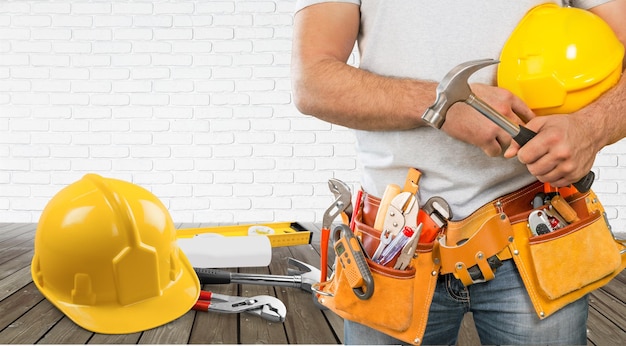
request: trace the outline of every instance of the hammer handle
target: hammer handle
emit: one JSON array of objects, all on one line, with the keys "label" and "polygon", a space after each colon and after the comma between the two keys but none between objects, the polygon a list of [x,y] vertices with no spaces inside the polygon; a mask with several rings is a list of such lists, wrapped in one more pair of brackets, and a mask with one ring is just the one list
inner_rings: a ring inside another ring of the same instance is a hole
[{"label": "hammer handle", "polygon": [[291,287],[300,288],[302,285],[302,275],[277,275],[263,274],[241,273],[235,273],[209,268],[194,268],[201,284],[229,284],[229,283],[258,285],[271,286]]},{"label": "hammer handle", "polygon": [[[575,183],[571,184],[580,192],[583,193],[589,191],[595,179],[595,175],[593,171],[589,171],[585,176]],[[520,124],[518,134],[512,138],[521,146],[524,145],[533,138],[535,137],[536,133],[533,131],[521,125]]]},{"label": "hammer handle", "polygon": [[[525,145],[530,140],[535,137],[536,133],[520,125],[514,123],[494,109],[489,105],[474,95],[472,94],[465,102],[487,117],[489,119],[495,123],[512,136],[515,141],[521,146]],[[585,192],[589,191],[596,175],[591,171],[588,174],[572,185],[580,192]]]}]

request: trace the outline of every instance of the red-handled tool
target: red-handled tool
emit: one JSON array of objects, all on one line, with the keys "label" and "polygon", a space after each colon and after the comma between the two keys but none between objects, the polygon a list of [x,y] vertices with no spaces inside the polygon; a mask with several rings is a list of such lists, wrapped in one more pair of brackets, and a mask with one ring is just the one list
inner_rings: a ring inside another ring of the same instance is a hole
[{"label": "red-handled tool", "polygon": [[278,298],[270,296],[263,295],[251,297],[241,297],[219,294],[208,291],[201,291],[198,300],[192,308],[193,310],[202,311],[213,311],[223,313],[240,313],[244,312],[258,315],[262,318],[275,322],[284,322],[286,315],[286,307]]},{"label": "red-handled tool", "polygon": [[337,197],[325,212],[323,218],[321,233],[321,240],[320,244],[321,248],[321,262],[320,266],[321,276],[320,282],[324,282],[328,279],[327,275],[328,263],[328,250],[330,234],[331,230],[330,229],[335,218],[341,214],[346,210],[352,208],[351,199],[351,192],[349,187],[342,181],[331,177],[328,182],[329,190]]},{"label": "red-handled tool", "polygon": [[350,229],[354,231],[356,224],[357,214],[358,216],[361,211],[361,207],[363,195],[363,190],[359,189],[356,196],[355,200],[355,204],[353,208],[353,213],[351,217],[350,218]]},{"label": "red-handled tool", "polygon": [[437,196],[434,196],[428,199],[418,214],[418,223],[422,224],[423,228],[419,239],[419,243],[429,243],[435,240],[440,231],[452,217],[452,212],[448,203],[441,197]]}]

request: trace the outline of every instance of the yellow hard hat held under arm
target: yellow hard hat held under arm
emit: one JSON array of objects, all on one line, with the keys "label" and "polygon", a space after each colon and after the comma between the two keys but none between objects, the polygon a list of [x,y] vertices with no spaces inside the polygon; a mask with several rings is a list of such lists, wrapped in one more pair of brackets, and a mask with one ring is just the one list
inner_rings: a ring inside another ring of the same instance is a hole
[{"label": "yellow hard hat held under arm", "polygon": [[529,107],[538,115],[571,113],[589,104],[617,83],[621,75],[624,56],[624,47],[608,24],[591,12],[576,8],[562,7],[552,4],[544,4],[531,9],[520,22],[505,44],[501,53],[497,74],[498,86],[509,90],[526,102]]}]

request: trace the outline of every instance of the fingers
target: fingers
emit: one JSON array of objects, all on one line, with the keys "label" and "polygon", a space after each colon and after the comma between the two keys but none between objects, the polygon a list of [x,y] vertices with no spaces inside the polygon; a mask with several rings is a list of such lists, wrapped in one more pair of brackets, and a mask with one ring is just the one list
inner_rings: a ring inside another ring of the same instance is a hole
[{"label": "fingers", "polygon": [[503,150],[503,146],[497,138],[493,139],[493,140],[482,147],[484,153],[490,157],[496,157],[500,156]]},{"label": "fingers", "polygon": [[522,120],[523,124],[527,123],[536,117],[534,113],[522,100],[515,96],[511,105],[511,109],[515,114],[518,118]]},{"label": "fingers", "polygon": [[503,156],[508,159],[515,157],[517,155],[520,148],[520,147],[518,143],[514,141],[511,141],[511,143],[505,151]]},{"label": "fingers", "polygon": [[597,151],[584,139],[588,136],[581,132],[584,127],[574,121],[576,119],[571,115],[553,115],[534,118],[526,126],[538,134],[521,148],[514,148],[518,145],[512,145],[504,155],[516,153],[518,160],[527,166],[529,172],[542,182],[546,182],[556,187],[562,187],[576,182],[591,169]]}]

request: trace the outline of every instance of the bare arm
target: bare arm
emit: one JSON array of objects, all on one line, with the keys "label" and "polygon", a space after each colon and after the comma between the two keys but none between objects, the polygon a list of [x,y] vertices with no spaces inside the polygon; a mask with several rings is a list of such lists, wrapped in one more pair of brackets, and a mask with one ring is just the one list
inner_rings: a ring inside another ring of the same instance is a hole
[{"label": "bare arm", "polygon": [[[435,100],[437,82],[383,76],[350,66],[346,62],[353,49],[360,25],[360,11],[357,5],[331,2],[310,6],[298,12],[295,17],[292,56],[292,81],[296,107],[303,113],[312,115],[323,120],[355,129],[370,130],[403,130],[425,126],[420,117]],[[442,129],[450,136],[480,147],[488,156],[498,156],[509,145],[511,138],[502,130],[465,104],[458,103],[448,110],[447,120]],[[532,117],[532,113],[523,102],[506,90],[481,84],[472,85],[473,91],[503,114],[520,123],[518,113],[527,121]]]},{"label": "bare arm", "polygon": [[436,84],[406,79],[385,77],[345,64],[354,46],[359,29],[360,15],[358,6],[352,4],[332,3],[325,3],[308,7],[298,12],[295,17],[292,62],[293,91],[297,108],[303,113],[313,115],[323,120],[356,129],[375,130],[409,129],[421,126],[421,112],[434,101]]},{"label": "bare arm", "polygon": [[[618,84],[586,109],[582,110],[589,118],[596,116],[597,113],[604,114],[604,128],[605,132],[601,137],[605,141],[599,140],[602,146],[612,144],[626,137],[626,104],[626,79],[623,74]],[[613,30],[620,41],[626,48],[626,0],[616,0],[591,9],[591,11],[605,20]],[[626,70],[626,53],[622,65],[622,70]]]}]

